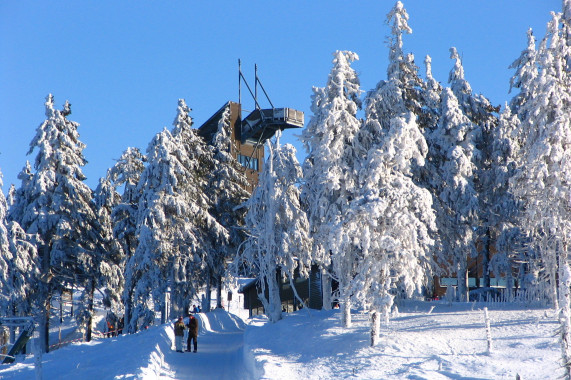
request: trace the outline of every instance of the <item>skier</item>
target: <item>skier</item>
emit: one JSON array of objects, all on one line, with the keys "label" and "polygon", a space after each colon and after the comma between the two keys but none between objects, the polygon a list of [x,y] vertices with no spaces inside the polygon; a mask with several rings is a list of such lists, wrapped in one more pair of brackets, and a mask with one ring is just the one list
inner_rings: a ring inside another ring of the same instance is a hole
[{"label": "skier", "polygon": [[189,330],[188,334],[187,347],[187,351],[190,352],[191,350],[191,340],[194,340],[193,344],[194,348],[194,353],[198,352],[197,351],[197,346],[198,326],[198,322],[196,318],[191,314],[189,316],[188,328]]},{"label": "skier", "polygon": [[181,316],[175,324],[174,326],[175,342],[175,346],[176,352],[183,352],[183,343],[184,331],[185,327],[182,316]]}]

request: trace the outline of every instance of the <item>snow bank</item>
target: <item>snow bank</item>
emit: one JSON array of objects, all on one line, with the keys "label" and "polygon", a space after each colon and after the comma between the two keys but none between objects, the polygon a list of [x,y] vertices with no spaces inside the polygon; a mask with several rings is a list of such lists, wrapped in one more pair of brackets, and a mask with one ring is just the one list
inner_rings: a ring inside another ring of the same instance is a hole
[{"label": "snow bank", "polygon": [[[559,344],[553,334],[558,325],[554,311],[547,309],[528,309],[524,307],[504,304],[478,304],[435,302],[410,302],[400,306],[399,314],[391,320],[389,326],[382,326],[380,344],[375,347],[369,347],[369,319],[367,314],[354,313],[353,318],[353,327],[346,329],[340,327],[339,311],[311,311],[311,316],[302,311],[285,315],[284,319],[274,324],[263,318],[252,318],[244,337],[244,349],[246,358],[250,360],[249,367],[259,379],[318,379],[341,378],[372,379],[396,378],[437,379],[461,378],[496,379],[514,379],[518,373],[524,379],[538,379],[555,378],[562,374],[558,361],[559,356]],[[491,323],[491,338],[494,343],[494,351],[488,354],[484,307],[488,306]]]},{"label": "snow bank", "polygon": [[[174,339],[171,325],[163,325],[149,328],[136,334],[96,340],[89,343],[75,343],[43,355],[43,379],[50,379],[72,380],[81,379],[109,379],[120,378],[155,379],[161,376],[165,379],[169,379],[170,371],[164,360],[165,353],[172,351],[170,342]],[[13,366],[4,365],[0,366],[0,379],[35,379],[34,358],[30,355]]]}]

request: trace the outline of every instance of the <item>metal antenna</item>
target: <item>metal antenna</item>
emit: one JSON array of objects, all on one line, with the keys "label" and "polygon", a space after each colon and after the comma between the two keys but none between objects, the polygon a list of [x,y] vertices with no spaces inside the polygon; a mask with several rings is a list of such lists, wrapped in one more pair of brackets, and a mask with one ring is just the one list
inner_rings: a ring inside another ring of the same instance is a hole
[{"label": "metal antenna", "polygon": [[257,104],[257,87],[258,81],[257,68],[257,64],[255,64],[255,101]]},{"label": "metal antenna", "polygon": [[238,95],[238,103],[241,104],[241,80],[242,76],[241,71],[241,61],[242,60],[238,59],[239,73],[239,78]]}]

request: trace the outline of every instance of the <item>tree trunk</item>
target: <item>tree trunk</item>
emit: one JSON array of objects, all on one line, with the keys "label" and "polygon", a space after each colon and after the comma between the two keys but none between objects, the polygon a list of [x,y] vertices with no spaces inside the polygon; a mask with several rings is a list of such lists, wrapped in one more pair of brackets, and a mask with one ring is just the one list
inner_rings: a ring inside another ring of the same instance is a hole
[{"label": "tree trunk", "polygon": [[87,323],[87,329],[86,342],[90,342],[92,338],[92,326],[93,322],[94,304],[94,292],[95,286],[94,279],[90,279],[90,288],[88,291],[88,309],[89,315]]},{"label": "tree trunk", "polygon": [[211,280],[209,275],[207,282],[205,299],[203,303],[203,311],[205,312],[209,312],[211,307]]},{"label": "tree trunk", "polygon": [[351,327],[352,323],[351,316],[351,305],[349,297],[346,297],[342,304],[342,311],[341,316],[342,326],[346,328]]},{"label": "tree trunk", "polygon": [[217,308],[221,308],[223,307],[222,302],[222,280],[221,276],[217,276],[216,280],[217,284],[217,294],[216,292],[217,300]]},{"label": "tree trunk", "polygon": [[43,306],[40,313],[39,330],[39,338],[41,342],[41,348],[42,352],[47,353],[49,352],[49,337],[50,315],[51,309],[52,285],[50,275],[50,259],[51,247],[49,244],[43,246],[41,287],[43,288]]},{"label": "tree trunk", "polygon": [[125,332],[128,333],[134,333],[134,331],[131,331],[130,324],[131,326],[131,311],[132,307],[131,296],[131,292],[127,290],[125,292],[126,295],[124,299],[124,314]]},{"label": "tree trunk", "polygon": [[322,268],[321,272],[322,292],[322,310],[331,310],[332,304],[332,290],[331,279],[326,270]]},{"label": "tree trunk", "polygon": [[563,367],[565,372],[565,379],[571,379],[571,307],[570,302],[571,270],[567,261],[567,256],[566,252],[561,252],[559,256],[559,304],[561,307],[559,318],[560,326],[560,341]]},{"label": "tree trunk", "polygon": [[484,238],[482,254],[482,264],[483,286],[486,287],[490,287],[489,263],[490,259],[491,234],[489,227],[486,228],[486,233]]},{"label": "tree trunk", "polygon": [[371,341],[370,340],[371,346],[376,346],[378,343],[380,335],[380,313],[376,310],[371,313],[371,329],[370,333]]},{"label": "tree trunk", "polygon": [[557,270],[554,265],[551,271],[550,272],[550,283],[552,298],[555,310],[559,310],[559,299],[557,285],[557,281],[556,276]]},{"label": "tree trunk", "polygon": [[267,314],[271,322],[276,322],[282,319],[281,299],[280,296],[279,289],[278,274],[276,270],[272,270],[268,279],[268,303],[269,309],[266,314]]},{"label": "tree trunk", "polygon": [[461,263],[459,266],[457,275],[458,285],[458,292],[457,296],[458,301],[463,302],[468,302],[469,298],[468,291],[469,293],[468,280],[468,276],[467,263]]},{"label": "tree trunk", "polygon": [[42,352],[47,353],[49,352],[49,328],[50,324],[49,319],[50,319],[51,297],[51,290],[49,290],[45,297],[41,314],[40,313],[39,328],[39,337],[41,344],[41,348]]}]

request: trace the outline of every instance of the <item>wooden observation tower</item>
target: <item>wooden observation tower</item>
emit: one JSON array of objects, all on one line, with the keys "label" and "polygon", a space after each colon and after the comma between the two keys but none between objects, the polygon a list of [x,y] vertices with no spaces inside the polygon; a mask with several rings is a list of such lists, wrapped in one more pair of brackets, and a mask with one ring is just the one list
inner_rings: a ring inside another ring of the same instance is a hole
[{"label": "wooden observation tower", "polygon": [[[218,124],[226,109],[230,109],[230,137],[232,141],[232,154],[243,167],[249,183],[248,191],[252,192],[258,182],[258,175],[263,170],[264,156],[264,143],[275,135],[276,131],[293,128],[302,128],[304,124],[304,112],[289,108],[278,108],[274,107],[259,79],[257,72],[257,64],[255,68],[255,81],[254,92],[249,86],[241,70],[241,65],[239,60],[239,98],[238,103],[230,101],[226,103],[202,125],[198,129],[198,134],[210,143],[218,128]],[[241,100],[241,87],[243,81],[255,102],[255,110],[248,112],[242,109]],[[258,102],[258,87],[260,87],[272,108],[261,108]],[[242,115],[243,110],[246,115]]]}]

